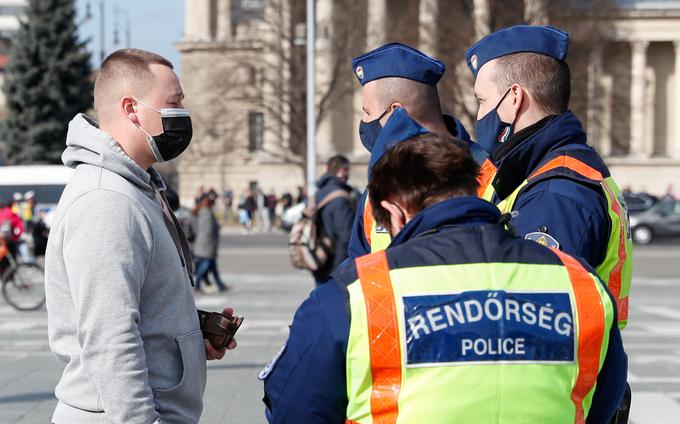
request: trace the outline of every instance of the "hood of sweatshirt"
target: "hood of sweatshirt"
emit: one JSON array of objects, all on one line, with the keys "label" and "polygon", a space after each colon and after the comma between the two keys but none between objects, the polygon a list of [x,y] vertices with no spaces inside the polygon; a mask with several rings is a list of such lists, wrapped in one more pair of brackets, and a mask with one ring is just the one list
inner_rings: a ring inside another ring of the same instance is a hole
[{"label": "hood of sweatshirt", "polygon": [[142,190],[150,196],[154,194],[153,184],[162,192],[166,190],[166,186],[158,171],[151,166],[147,172],[143,169],[126,154],[118,143],[107,133],[101,130],[96,120],[82,113],[75,116],[69,124],[66,143],[67,147],[62,156],[62,163],[71,168],[75,168],[80,164],[87,164],[103,168],[121,176]]}]

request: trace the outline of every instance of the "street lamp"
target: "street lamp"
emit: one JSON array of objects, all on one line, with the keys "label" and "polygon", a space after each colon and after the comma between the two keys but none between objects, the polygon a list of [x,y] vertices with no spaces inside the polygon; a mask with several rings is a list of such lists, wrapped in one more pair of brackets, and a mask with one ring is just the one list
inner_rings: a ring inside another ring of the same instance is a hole
[{"label": "street lamp", "polygon": [[119,35],[119,16],[122,14],[125,19],[125,47],[130,48],[131,46],[131,24],[129,12],[125,9],[121,9],[116,6],[114,9],[114,27],[113,42],[115,46],[118,46],[120,42]]},{"label": "street lamp", "polygon": [[307,181],[307,191],[308,199],[312,199],[315,191],[316,167],[316,156],[315,133],[316,129],[315,108],[315,96],[316,92],[315,79],[315,0],[307,0],[306,20],[307,24],[307,40],[306,44],[307,56],[307,106],[306,110],[307,114],[307,120],[306,124],[307,130],[307,167],[306,171]]},{"label": "street lamp", "polygon": [[[103,63],[105,56],[105,7],[104,0],[100,0],[100,63]],[[86,15],[84,19],[86,21],[92,18],[91,5],[89,0],[87,1],[86,8]]]}]

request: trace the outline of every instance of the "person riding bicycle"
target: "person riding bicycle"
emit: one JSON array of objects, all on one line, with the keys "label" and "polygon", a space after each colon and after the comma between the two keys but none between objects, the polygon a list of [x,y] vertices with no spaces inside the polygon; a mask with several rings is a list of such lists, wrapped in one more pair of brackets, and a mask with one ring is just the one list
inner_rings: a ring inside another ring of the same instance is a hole
[{"label": "person riding bicycle", "polygon": [[18,245],[24,232],[24,224],[22,219],[17,214],[12,211],[11,206],[0,199],[0,234],[7,244],[10,253],[14,256],[16,256]]}]

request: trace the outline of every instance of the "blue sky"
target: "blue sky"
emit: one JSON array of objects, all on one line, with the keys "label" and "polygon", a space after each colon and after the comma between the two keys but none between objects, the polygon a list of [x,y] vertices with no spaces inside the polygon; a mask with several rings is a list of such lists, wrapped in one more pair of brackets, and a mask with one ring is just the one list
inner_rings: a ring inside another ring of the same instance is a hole
[{"label": "blue sky", "polygon": [[[119,44],[114,46],[114,12],[116,8],[127,11],[130,20],[131,34],[131,47],[153,51],[167,58],[175,65],[177,72],[181,74],[180,54],[175,47],[176,43],[182,40],[184,33],[184,0],[104,0],[105,12],[105,31],[106,55],[125,46],[125,18],[123,13],[118,14],[118,24]],[[94,68],[98,68],[100,61],[100,0],[76,0],[77,15],[80,22],[86,14],[87,3],[91,4],[92,19],[82,23],[80,29],[81,40],[90,39],[88,47],[92,54],[92,64]]]}]

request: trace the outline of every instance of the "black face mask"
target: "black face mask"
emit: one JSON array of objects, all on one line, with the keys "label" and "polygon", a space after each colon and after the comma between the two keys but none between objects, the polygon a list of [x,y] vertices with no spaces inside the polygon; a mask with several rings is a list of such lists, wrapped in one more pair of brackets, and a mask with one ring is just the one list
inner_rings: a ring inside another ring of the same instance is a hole
[{"label": "black face mask", "polygon": [[392,105],[390,105],[379,117],[371,121],[367,122],[361,121],[359,127],[359,133],[362,144],[369,152],[372,152],[373,147],[378,136],[383,127],[380,123],[380,121],[390,110]]},{"label": "black face mask", "polygon": [[140,101],[135,99],[139,103],[161,114],[161,119],[163,130],[161,134],[153,136],[144,130],[141,126],[137,125],[146,135],[149,146],[152,151],[157,162],[162,162],[169,161],[176,158],[188,148],[193,134],[191,117],[188,110],[184,109],[162,109],[158,110]]}]

